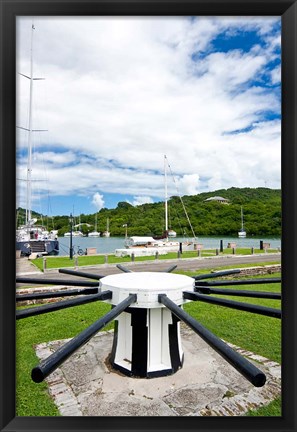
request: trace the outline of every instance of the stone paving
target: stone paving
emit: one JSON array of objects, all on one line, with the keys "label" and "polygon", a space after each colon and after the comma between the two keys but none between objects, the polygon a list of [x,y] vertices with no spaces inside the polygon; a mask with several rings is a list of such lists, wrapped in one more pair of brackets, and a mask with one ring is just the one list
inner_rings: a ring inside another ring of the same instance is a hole
[{"label": "stone paving", "polygon": [[[281,366],[270,360],[229,344],[234,349],[238,351],[254,363],[266,374],[267,380],[263,388],[255,388],[194,332],[182,323],[181,328],[181,336],[184,355],[184,366],[174,374],[166,377],[145,379],[128,377],[112,369],[107,360],[112,347],[113,331],[99,332],[85,345],[78,350],[61,366],[48,377],[49,393],[53,398],[62,416],[237,416],[244,415],[247,411],[267,404],[281,394]],[[68,340],[39,344],[36,348],[37,355],[42,361]]]},{"label": "stone paving", "polygon": [[27,258],[20,258],[16,259],[16,275],[19,276],[25,276],[42,274],[42,272]]}]

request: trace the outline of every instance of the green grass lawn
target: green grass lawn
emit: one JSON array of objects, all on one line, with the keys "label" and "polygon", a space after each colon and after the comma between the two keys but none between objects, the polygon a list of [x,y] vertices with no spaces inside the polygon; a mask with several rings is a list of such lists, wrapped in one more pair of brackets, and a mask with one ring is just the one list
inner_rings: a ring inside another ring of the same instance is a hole
[{"label": "green grass lawn", "polygon": [[[277,362],[281,362],[281,320],[247,312],[211,304],[199,302],[191,302],[184,305],[184,310],[217,335],[224,340],[261,355]],[[259,299],[243,297],[216,295],[220,299],[226,299],[280,309],[280,300]],[[273,284],[233,286],[232,289],[275,292],[280,292],[280,284]],[[265,334],[265,343],[263,343],[263,338]],[[272,277],[277,277],[275,273]]]},{"label": "green grass lawn", "polygon": [[[38,362],[34,349],[35,344],[49,341],[73,337],[110,310],[110,306],[102,302],[97,302],[66,309],[17,321],[16,372],[16,416],[59,416],[58,410],[48,394],[46,383],[36,384],[31,380],[31,370]],[[281,324],[280,320],[264,316],[199,302],[186,303],[183,309],[218,336],[226,341],[266,357],[277,362],[281,362]],[[271,416],[281,416],[281,402],[279,398],[268,406],[252,412],[248,415]],[[280,307],[280,301],[276,300],[246,298],[242,297],[218,296],[224,298],[278,308]],[[241,290],[245,289],[274,292],[280,292],[280,284],[276,283],[249,286],[245,285],[237,287]],[[106,330],[112,328],[113,322],[103,329]],[[211,270],[203,270],[203,273],[207,273]],[[274,273],[273,277],[281,276]],[[187,273],[188,275],[192,275],[191,271]]]},{"label": "green grass lawn", "polygon": [[[102,302],[97,302],[89,304],[78,306],[50,313],[27,318],[17,321],[16,328],[16,416],[59,416],[58,410],[48,394],[47,389],[47,384],[44,382],[37,384],[31,380],[31,369],[39,363],[33,347],[39,343],[74,337],[110,310],[110,305]],[[104,330],[113,329],[113,323],[110,323]]]},{"label": "green grass lawn", "polygon": [[259,416],[264,417],[273,416],[277,416],[277,417],[281,416],[281,399],[282,398],[278,397],[266,406],[260,408],[256,410],[249,410],[246,416]]},{"label": "green grass lawn", "polygon": [[[112,264],[131,262],[131,257],[117,257],[111,254],[105,255],[78,256],[71,259],[67,256],[55,257],[50,256],[46,258],[46,269],[74,267],[77,264],[79,266],[87,266],[100,265],[105,263]],[[176,259],[198,258],[198,251],[185,251],[180,255],[175,252],[171,252],[164,255],[159,255],[158,259],[161,260]],[[44,258],[38,258],[31,261],[38,269],[43,270]],[[211,249],[201,251],[201,257],[208,257],[216,255],[216,250]],[[251,249],[249,248],[236,249],[236,255],[251,255]],[[146,256],[141,257],[135,257],[134,262],[144,261],[152,261],[156,259],[155,256]],[[223,252],[218,255],[228,255],[232,254],[232,249],[225,248]],[[275,249],[269,249],[266,253],[274,253],[278,251]],[[254,254],[264,253],[260,249],[255,249]]]}]

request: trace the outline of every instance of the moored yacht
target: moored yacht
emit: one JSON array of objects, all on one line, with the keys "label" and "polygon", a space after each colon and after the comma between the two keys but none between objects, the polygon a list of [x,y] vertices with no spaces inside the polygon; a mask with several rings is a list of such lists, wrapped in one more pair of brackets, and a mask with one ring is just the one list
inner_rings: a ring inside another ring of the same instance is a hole
[{"label": "moored yacht", "polygon": [[32,181],[32,132],[35,131],[32,126],[32,105],[33,81],[39,78],[33,78],[33,36],[35,28],[32,23],[31,36],[31,47],[30,76],[19,74],[30,80],[30,85],[29,113],[28,122],[29,120],[28,128],[18,127],[21,129],[25,129],[28,133],[27,171],[26,188],[26,213],[24,225],[18,227],[16,231],[16,250],[19,251],[21,256],[28,256],[33,253],[40,254],[57,255],[59,252],[59,243],[56,231],[47,231],[45,227],[41,225],[36,225],[37,219],[32,217],[31,201],[32,195],[31,185]]},{"label": "moored yacht", "polygon": [[[157,251],[160,254],[166,254],[169,252],[176,252],[184,250],[194,250],[195,240],[196,238],[192,226],[190,224],[194,237],[194,241],[186,241],[182,242],[169,240],[169,231],[174,232],[176,237],[176,232],[172,230],[168,230],[168,207],[167,184],[167,164],[168,164],[166,155],[165,154],[164,159],[165,194],[165,228],[164,235],[158,238],[150,236],[137,236],[127,237],[127,224],[125,224],[126,230],[125,248],[115,250],[115,255],[118,256],[132,255],[137,256],[144,256],[155,255]],[[189,219],[183,204],[183,207],[189,223],[190,223]]]},{"label": "moored yacht", "polygon": [[246,232],[244,228],[243,217],[243,209],[241,205],[241,229],[238,233],[238,237],[241,238],[246,238]]}]

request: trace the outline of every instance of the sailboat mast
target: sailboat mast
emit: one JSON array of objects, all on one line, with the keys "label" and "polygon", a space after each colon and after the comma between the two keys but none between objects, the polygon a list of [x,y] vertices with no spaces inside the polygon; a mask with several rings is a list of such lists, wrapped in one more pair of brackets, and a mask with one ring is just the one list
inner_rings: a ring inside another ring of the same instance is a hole
[{"label": "sailboat mast", "polygon": [[241,205],[241,216],[242,228],[242,232],[244,230],[243,221],[243,209]]},{"label": "sailboat mast", "polygon": [[33,33],[35,28],[33,23],[32,25],[31,32],[31,38],[30,61],[30,77],[29,75],[30,83],[29,109],[29,120],[28,129],[29,133],[28,138],[28,151],[27,172],[27,186],[26,209],[26,225],[31,219],[31,188],[32,166],[32,120],[33,98]]},{"label": "sailboat mast", "polygon": [[167,237],[168,231],[168,205],[167,200],[168,202],[167,189],[167,159],[165,154],[164,157],[164,172],[165,190],[165,232]]}]

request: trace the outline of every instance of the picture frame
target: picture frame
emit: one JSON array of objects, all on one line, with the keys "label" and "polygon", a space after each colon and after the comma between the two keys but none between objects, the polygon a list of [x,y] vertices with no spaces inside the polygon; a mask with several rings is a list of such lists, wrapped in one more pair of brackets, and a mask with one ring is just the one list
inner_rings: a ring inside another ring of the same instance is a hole
[{"label": "picture frame", "polygon": [[[213,431],[226,430],[263,431],[267,430],[294,431],[297,427],[295,406],[296,396],[296,314],[297,306],[295,290],[296,282],[297,213],[296,209],[297,143],[296,131],[297,118],[297,1],[266,0],[224,1],[217,0],[167,1],[100,1],[66,0],[62,2],[44,1],[31,2],[27,0],[21,1],[1,0],[1,93],[2,97],[1,184],[1,275],[0,304],[1,310],[0,399],[0,421],[1,431],[43,431],[76,430],[121,431],[125,430],[162,431],[185,430]],[[79,417],[15,417],[15,410],[15,270],[15,245],[13,240],[15,233],[15,190],[16,186],[15,117],[15,68],[16,16],[65,16],[69,15],[82,16],[102,15],[141,16],[188,16],[192,15],[243,16],[281,16],[282,20],[282,213],[283,222],[282,243],[282,280],[283,302],[282,337],[283,356],[282,361],[282,417],[222,417],[218,418],[200,417]]]}]

